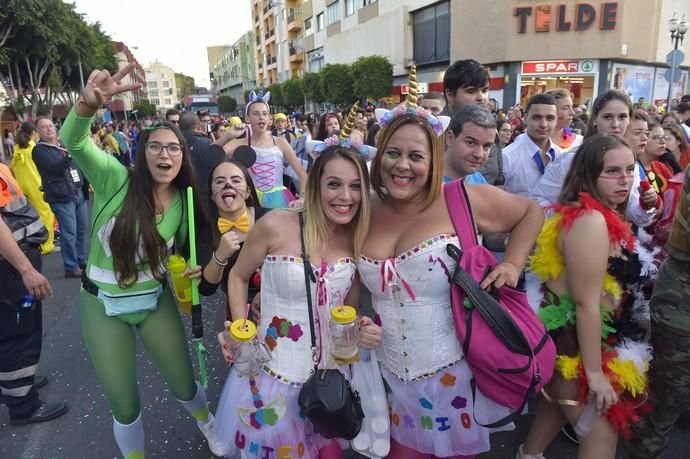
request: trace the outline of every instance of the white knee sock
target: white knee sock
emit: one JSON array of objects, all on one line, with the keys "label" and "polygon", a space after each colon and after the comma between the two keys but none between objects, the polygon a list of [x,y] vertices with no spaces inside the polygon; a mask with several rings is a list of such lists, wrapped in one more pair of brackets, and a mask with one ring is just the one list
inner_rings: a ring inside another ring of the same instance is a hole
[{"label": "white knee sock", "polygon": [[[143,423],[141,414],[141,412],[135,421],[128,425],[121,424],[117,420],[113,419],[113,430],[116,441],[121,452],[125,458],[134,457],[143,457],[145,442]],[[134,452],[135,455],[131,456]]]}]

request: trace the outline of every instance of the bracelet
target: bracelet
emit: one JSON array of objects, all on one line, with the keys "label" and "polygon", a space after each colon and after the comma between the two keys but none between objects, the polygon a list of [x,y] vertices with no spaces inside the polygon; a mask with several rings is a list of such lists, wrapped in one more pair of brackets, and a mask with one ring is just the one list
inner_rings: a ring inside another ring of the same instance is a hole
[{"label": "bracelet", "polygon": [[85,106],[94,111],[98,111],[101,105],[94,107],[88,104],[85,100],[83,96],[81,97],[80,97],[78,101],[78,105],[82,105]]},{"label": "bracelet", "polygon": [[228,265],[228,260],[224,261],[224,262],[219,259],[216,255],[215,251],[212,252],[212,257],[215,264],[221,267],[224,267]]}]

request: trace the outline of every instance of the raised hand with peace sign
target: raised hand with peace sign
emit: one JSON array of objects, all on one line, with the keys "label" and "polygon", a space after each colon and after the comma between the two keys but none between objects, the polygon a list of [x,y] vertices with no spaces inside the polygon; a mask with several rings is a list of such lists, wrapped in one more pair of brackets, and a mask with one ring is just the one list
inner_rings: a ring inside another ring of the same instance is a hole
[{"label": "raised hand with peace sign", "polygon": [[106,103],[115,95],[141,88],[141,83],[122,83],[124,77],[131,73],[136,65],[135,63],[130,63],[111,76],[107,70],[93,70],[88,79],[82,95],[78,102],[76,110],[78,115],[82,117],[91,117],[97,111],[98,107]]}]

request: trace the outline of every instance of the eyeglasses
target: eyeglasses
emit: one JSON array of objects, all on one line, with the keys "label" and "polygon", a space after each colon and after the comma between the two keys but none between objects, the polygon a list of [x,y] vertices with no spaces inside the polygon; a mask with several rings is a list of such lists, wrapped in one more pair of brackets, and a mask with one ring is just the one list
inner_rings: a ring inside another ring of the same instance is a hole
[{"label": "eyeglasses", "polygon": [[145,151],[150,154],[155,155],[160,155],[163,150],[165,149],[169,156],[174,157],[179,156],[182,152],[182,146],[177,143],[170,143],[166,145],[156,141],[152,141],[145,144]]},{"label": "eyeglasses", "polygon": [[656,136],[652,136],[651,139],[657,142],[668,142],[670,139],[670,137],[666,135],[654,135]]}]

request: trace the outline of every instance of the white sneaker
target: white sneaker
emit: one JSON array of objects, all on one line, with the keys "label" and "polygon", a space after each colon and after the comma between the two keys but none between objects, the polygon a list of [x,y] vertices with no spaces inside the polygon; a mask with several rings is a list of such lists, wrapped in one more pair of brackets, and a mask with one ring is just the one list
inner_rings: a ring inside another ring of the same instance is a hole
[{"label": "white sneaker", "polygon": [[206,439],[208,444],[209,449],[215,456],[222,457],[226,456],[226,448],[220,440],[214,428],[214,415],[209,412],[209,417],[207,421],[203,422],[197,422],[198,427]]},{"label": "white sneaker", "polygon": [[516,459],[545,459],[545,457],[541,454],[535,455],[525,454],[523,451],[524,444],[521,444],[516,454]]}]

